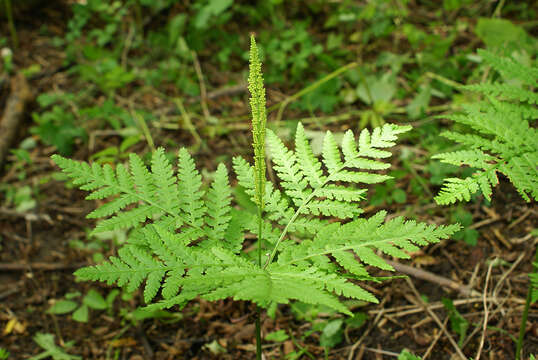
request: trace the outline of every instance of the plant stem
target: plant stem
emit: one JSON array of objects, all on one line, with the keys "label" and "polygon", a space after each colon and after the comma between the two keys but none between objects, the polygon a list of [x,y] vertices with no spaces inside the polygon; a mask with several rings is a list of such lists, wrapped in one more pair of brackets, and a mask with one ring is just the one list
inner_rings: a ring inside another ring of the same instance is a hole
[{"label": "plant stem", "polygon": [[[256,330],[256,360],[262,360],[261,335],[261,310],[259,306],[257,306],[257,311],[255,324]],[[258,265],[261,269],[262,265],[262,227],[263,221],[261,204],[258,204]]]},{"label": "plant stem", "polygon": [[[532,283],[530,283],[529,286],[525,305],[520,326],[519,335],[516,345],[516,349],[515,358],[516,360],[520,360],[521,356],[521,352],[523,344],[523,341],[525,333],[527,319],[532,297],[532,293],[533,289]],[[536,249],[534,260],[536,262],[538,262],[538,246]],[[538,271],[538,266],[535,265],[533,268],[535,272]]]},{"label": "plant stem", "polygon": [[8,26],[11,34],[12,44],[14,49],[18,49],[18,39],[16,30],[14,22],[13,15],[11,0],[5,0],[5,4],[6,14],[8,22]]},{"label": "plant stem", "polygon": [[261,320],[260,322],[261,314],[260,308],[261,307],[257,306],[257,311],[255,327],[256,325],[256,358],[257,360],[261,360],[262,358],[261,336]]},{"label": "plant stem", "polygon": [[258,206],[258,266],[261,267],[262,261],[261,262],[262,254],[262,223],[263,223],[261,206]]},{"label": "plant stem", "polygon": [[435,73],[431,72],[426,72],[425,76],[438,81],[445,84],[445,85],[458,89],[460,89],[464,87],[464,85]]},{"label": "plant stem", "polygon": [[314,90],[326,82],[355,67],[358,66],[358,62],[351,62],[339,68],[308,86],[298,92],[287,98],[283,101],[268,108],[268,113],[277,108],[278,108],[277,116],[275,121],[278,125],[282,117],[283,112],[285,108],[288,104],[293,102],[306,94],[307,94]]}]

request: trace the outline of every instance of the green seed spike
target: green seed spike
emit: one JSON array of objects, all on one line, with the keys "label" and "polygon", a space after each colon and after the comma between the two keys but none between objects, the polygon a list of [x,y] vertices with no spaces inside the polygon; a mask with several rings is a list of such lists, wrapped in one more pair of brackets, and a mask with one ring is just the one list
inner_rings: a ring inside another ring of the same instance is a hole
[{"label": "green seed spike", "polygon": [[264,204],[264,197],[266,177],[265,156],[266,113],[266,102],[265,91],[263,83],[263,76],[261,70],[261,63],[259,59],[258,50],[254,36],[252,34],[251,41],[249,67],[248,87],[251,95],[250,99],[250,103],[252,115],[252,126],[255,167],[255,183],[256,201],[263,212]]}]

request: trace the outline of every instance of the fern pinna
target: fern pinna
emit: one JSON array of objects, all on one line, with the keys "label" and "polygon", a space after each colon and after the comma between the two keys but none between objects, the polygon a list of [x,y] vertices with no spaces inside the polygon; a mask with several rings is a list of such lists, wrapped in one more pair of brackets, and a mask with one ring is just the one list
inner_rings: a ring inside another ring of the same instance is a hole
[{"label": "fern pinna", "polygon": [[448,204],[461,200],[469,200],[472,194],[480,191],[489,200],[492,193],[492,187],[498,183],[497,172],[506,175],[523,198],[527,201],[538,200],[538,130],[529,124],[538,118],[538,111],[536,107],[538,96],[533,90],[538,86],[538,67],[534,66],[530,67],[509,58],[499,57],[485,50],[478,50],[479,55],[507,81],[503,82],[484,83],[464,86],[463,89],[480,93],[485,96],[485,100],[463,105],[463,114],[455,114],[448,116],[449,119],[472,128],[475,133],[464,133],[453,131],[445,131],[442,135],[463,145],[464,149],[434,156],[444,162],[459,166],[464,164],[477,169],[473,175],[464,179],[456,178],[447,178],[444,187],[435,200],[440,204]]},{"label": "fern pinna", "polygon": [[[129,292],[138,289],[145,281],[144,298],[151,308],[165,308],[184,304],[197,297],[212,300],[228,298],[251,301],[264,308],[275,309],[277,304],[284,304],[292,300],[325,305],[349,315],[349,309],[338,300],[340,296],[377,303],[376,297],[352,280],[377,280],[368,273],[367,265],[387,270],[394,270],[382,258],[382,254],[398,258],[409,258],[408,252],[417,250],[421,246],[446,238],[459,229],[457,225],[437,226],[409,221],[399,217],[386,221],[386,213],[382,211],[368,218],[362,217],[358,202],[364,199],[366,190],[360,185],[384,182],[389,176],[373,172],[386,169],[391,165],[381,160],[392,156],[387,149],[394,146],[398,135],[411,127],[387,124],[370,132],[365,129],[359,134],[358,145],[351,130],[346,133],[340,148],[330,131],[325,135],[321,159],[314,155],[302,125],[298,125],[295,137],[295,150],[289,150],[274,133],[265,129],[265,97],[256,46],[252,40],[250,86],[254,121],[255,167],[239,156],[232,161],[238,184],[263,212],[263,217],[233,206],[231,185],[225,165],[220,164],[208,189],[204,188],[201,176],[187,150],[180,149],[176,172],[161,148],[153,154],[149,170],[137,155],[131,155],[128,164],[115,166],[81,163],[56,155],[52,158],[80,188],[91,192],[87,199],[111,199],[88,216],[92,218],[106,218],[95,227],[95,232],[117,229],[131,229],[128,243],[106,262],[78,270],[75,275],[82,280],[97,280],[126,287]],[[263,257],[258,259],[244,245],[246,232],[262,237]],[[265,176],[265,141],[269,148],[273,165],[279,184],[268,182]]]}]

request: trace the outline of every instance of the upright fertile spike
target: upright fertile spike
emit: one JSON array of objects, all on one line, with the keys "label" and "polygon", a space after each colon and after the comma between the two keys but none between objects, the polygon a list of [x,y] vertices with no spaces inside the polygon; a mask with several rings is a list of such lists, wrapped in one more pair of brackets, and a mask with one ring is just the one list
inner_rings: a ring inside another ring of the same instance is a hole
[{"label": "upright fertile spike", "polygon": [[261,63],[259,59],[258,50],[254,36],[252,34],[251,39],[251,46],[250,51],[248,87],[251,95],[250,99],[250,103],[252,115],[252,126],[255,168],[255,180],[256,200],[262,211],[264,207],[265,175],[265,155],[266,103],[265,91],[263,83],[263,78],[261,70]]}]

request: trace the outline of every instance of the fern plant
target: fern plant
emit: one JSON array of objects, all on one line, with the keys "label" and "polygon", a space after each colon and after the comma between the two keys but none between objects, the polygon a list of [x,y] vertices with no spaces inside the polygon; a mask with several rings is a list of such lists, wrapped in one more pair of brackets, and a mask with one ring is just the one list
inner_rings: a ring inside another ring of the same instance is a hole
[{"label": "fern plant", "polygon": [[538,96],[533,90],[538,86],[538,66],[526,66],[509,58],[499,57],[485,50],[478,50],[479,55],[494,69],[512,82],[499,82],[468,85],[462,88],[484,95],[485,100],[464,105],[462,114],[449,115],[448,118],[458,123],[466,125],[475,131],[471,133],[465,133],[454,131],[446,131],[441,135],[462,145],[463,150],[439,154],[434,157],[446,163],[459,166],[465,165],[478,169],[473,175],[464,179],[456,178],[445,179],[444,187],[435,199],[440,204],[446,205],[461,200],[469,201],[471,195],[479,191],[489,200],[492,193],[492,187],[498,184],[497,173],[501,173],[508,177],[519,193],[527,201],[538,200],[538,130],[529,125],[538,118],[538,111],[536,107]]},{"label": "fern plant", "polygon": [[[530,125],[538,118],[538,95],[534,91],[538,85],[538,66],[527,66],[507,57],[499,57],[488,51],[479,49],[478,52],[485,62],[498,72],[505,81],[467,85],[463,89],[476,92],[483,95],[485,100],[463,106],[464,113],[451,115],[447,117],[458,123],[466,125],[476,132],[466,133],[451,131],[444,132],[442,135],[461,144],[465,149],[433,156],[444,162],[458,166],[465,165],[478,169],[473,175],[464,179],[454,178],[446,179],[444,187],[435,199],[437,203],[445,205],[464,200],[469,201],[472,194],[480,191],[490,201],[492,193],[492,187],[498,184],[497,172],[507,176],[518,192],[527,202],[538,200],[538,130]],[[520,359],[529,306],[538,299],[538,249],[535,250],[533,273],[529,274],[530,282],[515,353],[516,360]]]},{"label": "fern plant", "polygon": [[[233,206],[231,186],[226,165],[219,164],[211,184],[206,188],[192,158],[186,149],[179,149],[177,171],[167,159],[162,148],[154,152],[149,170],[137,154],[132,154],[127,165],[119,164],[115,167],[74,161],[54,154],[53,161],[82,189],[90,192],[86,199],[111,199],[89,214],[88,218],[104,218],[93,232],[132,228],[126,245],[104,263],[79,269],[75,274],[81,280],[102,281],[124,287],[131,292],[143,286],[144,299],[149,308],[169,308],[176,305],[182,306],[198,297],[211,301],[228,298],[250,301],[274,314],[277,305],[297,300],[307,303],[325,305],[345,314],[352,314],[339,297],[357,299],[377,303],[376,297],[353,280],[380,281],[368,273],[367,265],[386,270],[394,269],[382,259],[382,254],[398,258],[409,258],[408,252],[448,237],[459,229],[459,225],[435,226],[404,219],[400,217],[385,221],[386,211],[381,211],[368,218],[362,217],[358,202],[364,199],[366,191],[360,184],[381,183],[390,177],[374,172],[391,166],[382,160],[392,156],[387,149],[394,146],[398,135],[411,127],[387,124],[370,132],[366,129],[361,132],[357,143],[352,132],[347,131],[339,148],[331,132],[325,134],[321,159],[314,155],[302,125],[298,125],[295,137],[295,150],[289,150],[274,133],[266,128],[265,92],[256,43],[251,39],[249,85],[253,127],[254,167],[241,157],[233,158],[233,167],[238,183],[257,206],[256,215]],[[265,142],[270,149],[273,166],[280,184],[274,184],[266,180]],[[255,254],[246,251],[245,233],[253,233],[257,239]],[[261,358],[259,315],[257,322],[257,357]]]}]

